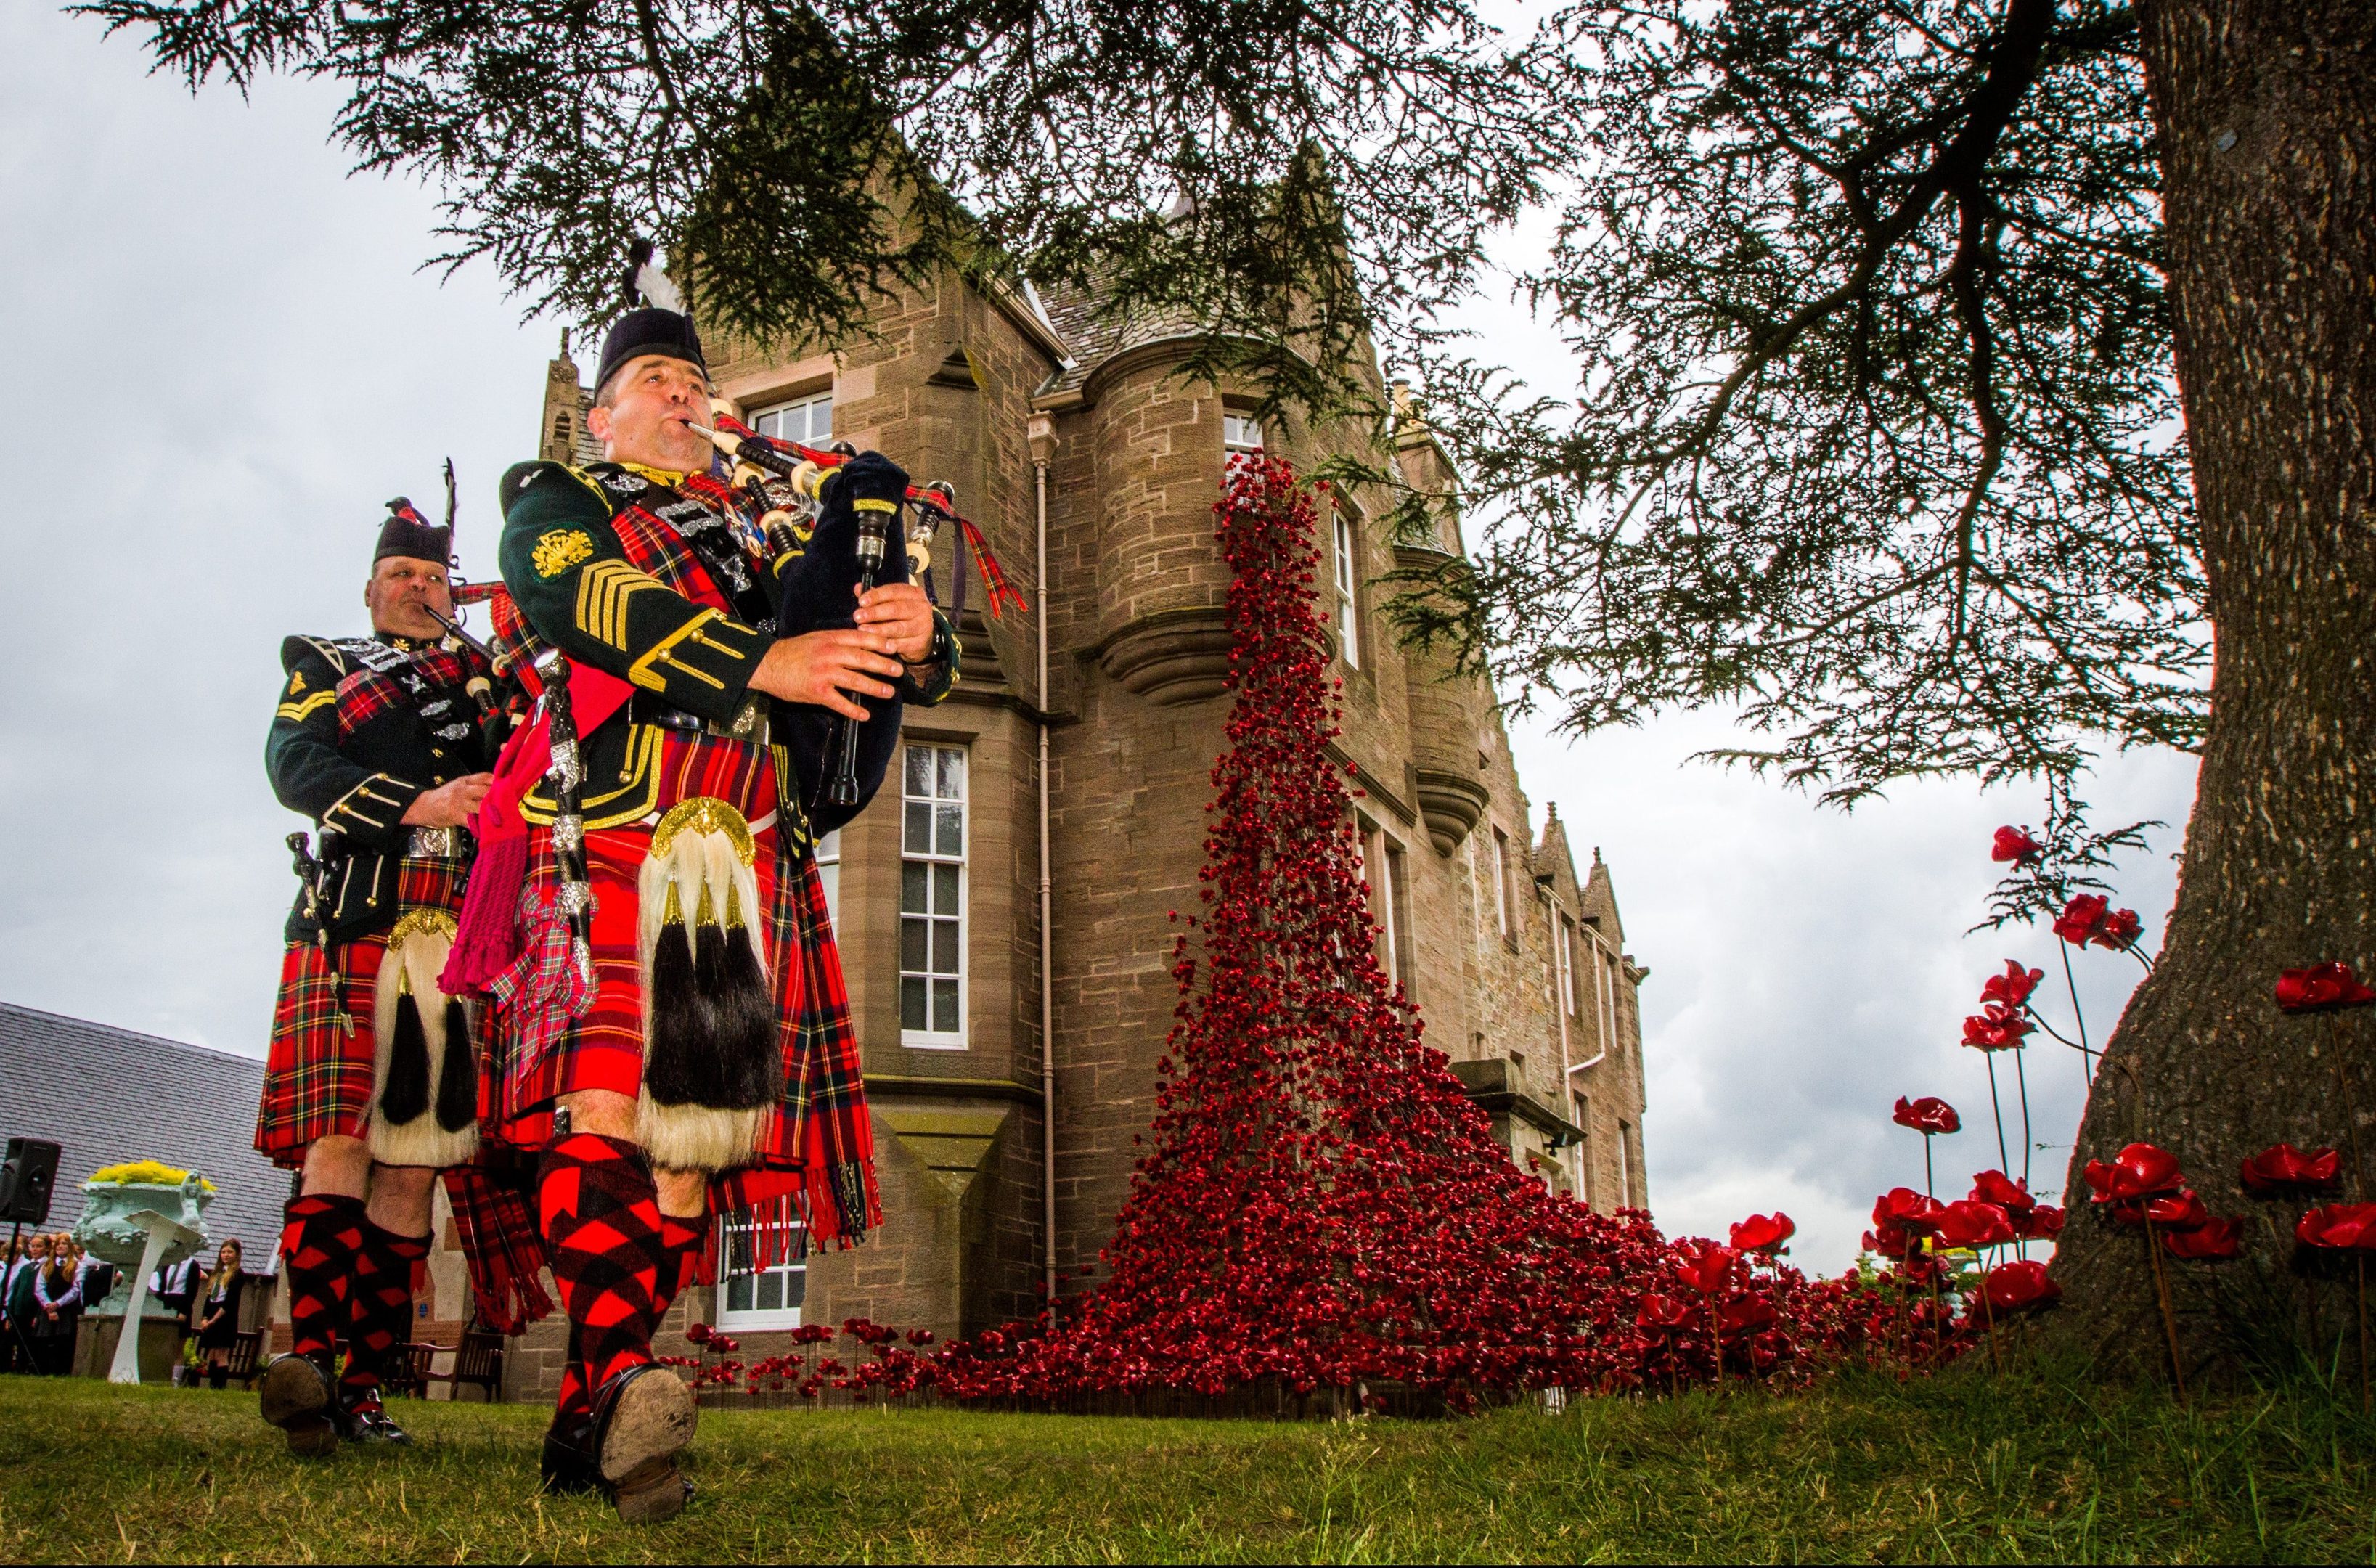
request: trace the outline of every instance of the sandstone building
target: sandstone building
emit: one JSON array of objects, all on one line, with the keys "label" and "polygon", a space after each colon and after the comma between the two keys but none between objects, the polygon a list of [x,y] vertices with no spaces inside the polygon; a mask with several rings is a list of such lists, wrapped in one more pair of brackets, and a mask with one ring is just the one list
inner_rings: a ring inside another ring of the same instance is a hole
[{"label": "sandstone building", "polygon": [[[1223,743],[1226,579],[1210,513],[1230,451],[1267,444],[1305,471],[1352,433],[1259,430],[1239,388],[1186,384],[1175,372],[1190,345],[1165,333],[1116,331],[1086,298],[979,291],[955,279],[899,295],[869,339],[836,352],[713,355],[718,392],[763,432],[883,449],[921,480],[949,479],[1031,608],[985,622],[978,580],[968,590],[962,682],[945,705],[908,714],[903,760],[872,809],[828,844],[828,875],[873,1110],[886,1224],[865,1247],[688,1293],[677,1314],[736,1332],[748,1360],[781,1348],[776,1332],[859,1315],[956,1336],[1036,1313],[1047,1271],[1075,1280],[1110,1233],[1151,1113],[1156,1063],[1176,1004],[1169,911],[1194,908],[1211,765]],[[1379,610],[1385,573],[1461,549],[1449,461],[1406,404],[1395,454],[1410,483],[1447,498],[1432,541],[1398,546],[1370,523],[1384,498],[1339,495],[1324,511],[1324,592],[1347,692],[1340,758],[1354,767],[1384,957],[1516,1161],[1598,1208],[1645,1204],[1637,987],[1646,973],[1626,955],[1612,883],[1597,852],[1581,876],[1556,814],[1536,836],[1503,727],[1485,689],[1398,647]],[[542,456],[584,461],[590,396],[565,348],[552,367],[541,424]],[[523,1396],[557,1377],[562,1337],[555,1319],[515,1348],[510,1381]],[[948,596],[951,540],[935,541],[937,588]],[[1043,1074],[1043,1016],[1052,1061],[1052,1117]],[[1044,725],[1047,858],[1040,849]],[[1054,981],[1042,997],[1042,943]]]}]

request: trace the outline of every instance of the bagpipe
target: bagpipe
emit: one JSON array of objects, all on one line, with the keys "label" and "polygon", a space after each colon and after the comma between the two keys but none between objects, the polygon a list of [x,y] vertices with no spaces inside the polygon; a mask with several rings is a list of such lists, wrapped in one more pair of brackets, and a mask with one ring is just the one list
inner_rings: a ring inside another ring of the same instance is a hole
[{"label": "bagpipe", "polygon": [[[817,503],[828,477],[858,455],[846,442],[824,449],[758,434],[719,410],[713,409],[714,428],[690,425],[736,465],[735,486],[763,502],[759,527],[766,532],[772,518],[790,522],[790,514],[766,493],[766,478],[773,476],[806,503]],[[955,527],[964,548],[956,553],[952,617],[962,615],[965,599],[964,564],[969,553],[984,582],[992,617],[996,618],[1009,600],[1019,613],[1029,613],[1028,605],[1007,579],[980,527],[955,510],[955,488],[946,480],[905,486],[903,499],[915,508],[919,526],[907,530],[910,567],[938,604],[930,577],[932,539],[941,527]],[[883,530],[873,535],[873,562],[880,566]],[[867,519],[861,517],[861,561],[867,560]]]},{"label": "bagpipe", "polygon": [[[964,613],[968,557],[984,582],[989,615],[998,619],[1007,605],[1027,615],[1030,607],[1007,578],[980,527],[956,510],[955,487],[944,481],[899,486],[897,495],[834,497],[835,482],[860,455],[845,442],[825,449],[758,434],[713,404],[711,426],[687,425],[718,449],[728,473],[704,475],[687,486],[750,535],[766,556],[798,555],[799,566],[779,579],[774,621],[779,637],[849,624],[853,586],[861,594],[887,580],[916,580],[937,607],[941,604],[933,567],[933,542],[944,529],[956,532],[949,619],[953,624]],[[816,801],[847,810],[861,800],[861,723],[836,715],[823,749],[829,765]],[[519,681],[532,699],[541,695],[538,672],[511,663],[465,630],[457,618],[463,607],[494,600],[506,591],[500,582],[453,584],[457,617],[438,616],[447,630],[495,660],[499,673]],[[828,512],[840,513],[847,500],[856,526],[846,555],[839,539],[819,539],[814,532]],[[887,564],[888,543],[895,530],[901,535],[900,561]],[[688,538],[707,565],[711,552]]]},{"label": "bagpipe", "polygon": [[[826,449],[762,435],[713,407],[713,426],[690,425],[734,465],[729,489],[745,499],[752,523],[774,551],[800,550],[803,567],[814,561],[818,572],[786,574],[778,599],[778,635],[790,636],[827,624],[842,624],[852,582],[861,596],[882,581],[891,534],[902,532],[902,560],[893,567],[893,580],[916,580],[937,605],[931,571],[933,539],[943,527],[956,529],[953,621],[964,611],[964,564],[969,552],[985,583],[991,614],[996,618],[1008,600],[1024,614],[1029,608],[1007,581],[979,527],[955,510],[955,488],[946,481],[885,486],[846,443]],[[837,716],[826,747],[832,769],[821,800],[836,808],[851,808],[861,802],[861,722]],[[846,511],[854,524],[851,578],[845,580],[838,570],[838,542],[819,532],[827,517]],[[902,502],[914,512],[914,524],[903,527]],[[856,493],[835,495],[837,481]]]}]

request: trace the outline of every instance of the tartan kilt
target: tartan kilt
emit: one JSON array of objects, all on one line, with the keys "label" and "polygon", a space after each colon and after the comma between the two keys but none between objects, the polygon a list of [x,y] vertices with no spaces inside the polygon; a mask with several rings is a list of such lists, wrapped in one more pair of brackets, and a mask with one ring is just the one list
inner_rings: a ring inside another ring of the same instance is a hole
[{"label": "tartan kilt", "polygon": [[[282,1169],[300,1169],[310,1145],[326,1135],[364,1136],[374,1084],[375,1049],[373,1024],[378,968],[386,944],[386,928],[341,942],[286,944],[255,1139],[255,1150]],[[466,862],[457,857],[405,857],[398,863],[396,906],[389,913],[389,925],[413,908],[458,908]]]},{"label": "tartan kilt", "polygon": [[[779,840],[779,816],[800,809],[778,796],[778,752],[733,740],[654,730],[660,750],[658,782],[648,813],[637,820],[586,831],[583,855],[595,906],[588,926],[596,984],[591,1004],[540,1062],[514,1063],[515,1031],[499,1016],[493,1028],[503,1046],[486,1058],[481,1104],[492,1109],[481,1133],[521,1149],[540,1149],[551,1140],[553,1103],[562,1095],[599,1088],[634,1098],[641,1089],[643,1063],[643,978],[638,942],[638,881],[659,819],[681,802],[707,795],[733,806],[752,825],[758,895],[767,912],[765,952],[776,1004],[784,1092],[762,1131],[754,1164],[713,1177],[711,1197],[718,1212],[743,1211],[794,1195],[814,1241],[854,1241],[880,1219],[860,1063],[843,975],[820,876],[805,844],[792,856]],[[527,897],[538,905],[552,899],[559,884],[549,826],[530,826]]]}]

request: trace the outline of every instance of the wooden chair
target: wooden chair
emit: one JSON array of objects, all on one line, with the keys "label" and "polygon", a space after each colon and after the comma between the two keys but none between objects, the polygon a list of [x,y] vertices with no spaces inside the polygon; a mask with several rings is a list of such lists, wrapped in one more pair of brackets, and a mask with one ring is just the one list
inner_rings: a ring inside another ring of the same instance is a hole
[{"label": "wooden chair", "polygon": [[[428,1356],[419,1358],[421,1396],[425,1398],[428,1383],[444,1383],[449,1387],[449,1398],[458,1399],[461,1385],[476,1385],[481,1389],[484,1401],[492,1404],[499,1397],[502,1381],[504,1336],[494,1330],[473,1324],[466,1329],[453,1352],[452,1371],[441,1373],[429,1371]],[[434,1353],[444,1348],[415,1347],[415,1350]]]},{"label": "wooden chair", "polygon": [[430,1342],[415,1342],[403,1347],[404,1354],[400,1370],[392,1372],[387,1381],[388,1396],[410,1396],[418,1399],[427,1399],[427,1383],[438,1375],[434,1372],[434,1358],[448,1348]]},{"label": "wooden chair", "polygon": [[421,1377],[429,1365],[429,1358],[442,1348],[430,1344],[409,1344],[397,1347],[397,1351],[383,1367],[382,1390],[384,1399],[410,1396],[419,1398],[426,1397]]},{"label": "wooden chair", "polygon": [[261,1370],[263,1332],[251,1330],[235,1335],[226,1366],[226,1380],[239,1382],[244,1386],[252,1387]]}]

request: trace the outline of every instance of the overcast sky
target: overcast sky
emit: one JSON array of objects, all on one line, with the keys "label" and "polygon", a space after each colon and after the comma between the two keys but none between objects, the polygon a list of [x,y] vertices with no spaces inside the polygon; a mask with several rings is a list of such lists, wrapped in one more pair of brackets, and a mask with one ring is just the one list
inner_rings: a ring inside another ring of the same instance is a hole
[{"label": "overcast sky", "polygon": [[[361,571],[387,496],[437,505],[443,457],[461,473],[463,571],[493,576],[493,481],[531,447],[554,325],[527,324],[484,267],[444,281],[416,267],[434,249],[432,196],[407,184],[352,178],[327,137],[339,94],[282,79],[194,101],[91,21],[26,4],[0,10],[0,55],[15,62],[0,109],[0,238],[13,374],[0,378],[0,420],[18,447],[0,590],[0,999],[261,1056],[291,881],[280,838],[301,824],[271,801],[260,764],[283,633],[362,633]],[[1963,1111],[1968,1130],[1941,1146],[1942,1184],[1997,1161],[1983,1059],[1955,1043],[1982,980],[2010,956],[2047,968],[2061,997],[2052,938],[2029,931],[1966,937],[1996,873],[1986,854],[1993,826],[2038,815],[2034,794],[1931,780],[1844,817],[1774,785],[1685,760],[1729,733],[1717,719],[1687,716],[1572,743],[1522,721],[1515,738],[1536,814],[1555,802],[1582,858],[1599,844],[1614,874],[1630,952],[1653,972],[1644,990],[1649,1110],[1644,1125],[1654,1211],[1669,1232],[1715,1232],[1745,1213],[1784,1207],[1800,1222],[1800,1262],[1830,1270],[1850,1259],[1873,1194],[1922,1177],[1919,1139],[1887,1120],[1897,1095],[1942,1094]],[[2121,870],[2121,889],[2157,946],[2194,774],[2190,758],[2144,754],[2113,760],[2089,793],[2106,817],[2171,825]],[[2037,1185],[2058,1187],[2081,1099],[2078,1058],[2049,1043],[2030,1052]],[[1494,353],[1554,386],[1564,370],[1507,307],[1476,315]],[[2126,956],[2083,956],[2080,987],[2099,1041],[2140,971]]]}]

